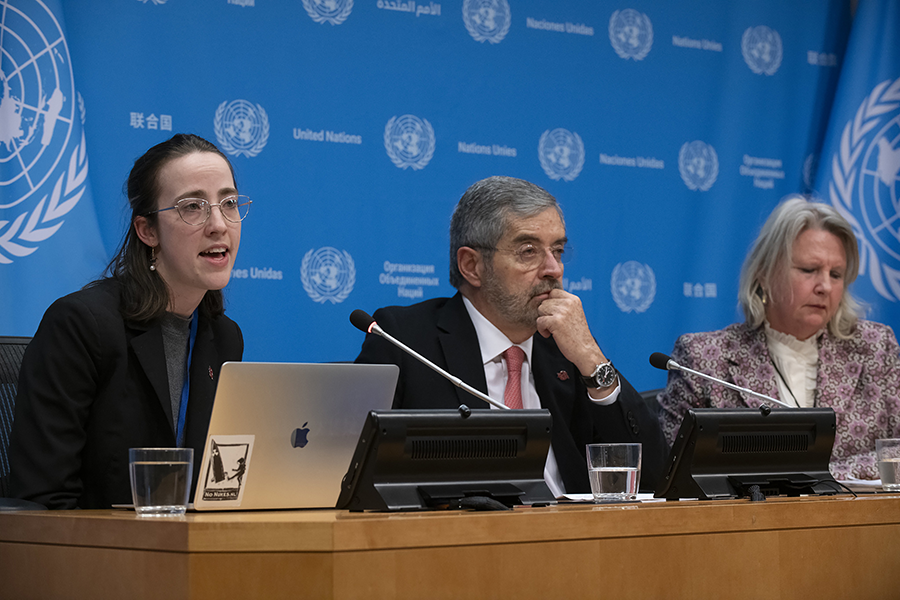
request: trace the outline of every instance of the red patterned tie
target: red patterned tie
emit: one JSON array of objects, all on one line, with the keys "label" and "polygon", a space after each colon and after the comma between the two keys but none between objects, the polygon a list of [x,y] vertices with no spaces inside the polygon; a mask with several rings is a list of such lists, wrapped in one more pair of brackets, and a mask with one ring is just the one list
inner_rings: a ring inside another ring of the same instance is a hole
[{"label": "red patterned tie", "polygon": [[523,408],[521,389],[521,370],[525,357],[525,352],[517,346],[512,346],[503,353],[507,363],[508,376],[504,394],[504,404],[508,407],[514,409],[519,409]]}]

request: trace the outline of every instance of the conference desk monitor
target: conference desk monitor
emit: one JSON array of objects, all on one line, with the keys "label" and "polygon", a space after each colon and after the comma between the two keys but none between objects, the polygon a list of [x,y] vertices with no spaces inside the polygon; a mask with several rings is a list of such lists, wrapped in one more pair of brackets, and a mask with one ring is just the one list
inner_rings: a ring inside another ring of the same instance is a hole
[{"label": "conference desk monitor", "polygon": [[710,499],[743,497],[760,492],[766,495],[822,495],[839,493],[840,487],[828,470],[835,436],[836,418],[832,408],[774,409],[764,406],[757,409],[691,409],[684,418],[671,451],[664,478],[659,485],[654,497],[675,500],[685,498]]},{"label": "conference desk monitor", "polygon": [[463,406],[456,410],[408,410],[372,411],[368,415],[348,470],[342,482],[337,508],[354,511],[371,510],[413,510],[445,508],[503,509],[515,505],[547,505],[557,503],[542,476],[550,445],[552,417],[547,409],[503,411],[486,409],[472,410]]},{"label": "conference desk monitor", "polygon": [[[355,511],[370,510],[392,511],[443,508],[489,508],[483,501],[493,502],[493,508],[517,505],[549,505],[556,501],[543,479],[543,470],[550,444],[551,418],[547,410],[467,410],[370,411],[342,486],[336,508]],[[841,489],[828,470],[835,434],[836,416],[831,408],[772,410],[764,406],[760,409],[691,409],[684,418],[669,458],[667,470],[654,496],[671,500],[693,498],[705,500],[770,495],[836,494]]]}]

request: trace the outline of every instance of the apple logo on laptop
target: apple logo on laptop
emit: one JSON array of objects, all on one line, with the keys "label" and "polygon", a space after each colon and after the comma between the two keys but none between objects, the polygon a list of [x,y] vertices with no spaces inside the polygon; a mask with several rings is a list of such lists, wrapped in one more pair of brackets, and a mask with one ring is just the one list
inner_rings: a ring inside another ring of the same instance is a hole
[{"label": "apple logo on laptop", "polygon": [[294,448],[304,448],[308,443],[308,435],[310,430],[307,426],[308,422],[303,424],[302,428],[295,429],[292,433],[291,438],[291,443]]}]

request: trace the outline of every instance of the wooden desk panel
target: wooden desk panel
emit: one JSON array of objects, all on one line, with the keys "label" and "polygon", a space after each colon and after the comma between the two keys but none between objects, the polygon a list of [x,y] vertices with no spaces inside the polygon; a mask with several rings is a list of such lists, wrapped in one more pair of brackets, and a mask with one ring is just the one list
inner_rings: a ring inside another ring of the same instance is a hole
[{"label": "wooden desk panel", "polygon": [[879,495],[862,497],[770,499],[766,502],[731,501],[605,506],[579,505],[489,513],[443,512],[438,513],[368,514],[327,511],[194,514],[174,519],[147,519],[122,511],[0,513],[0,598],[164,598],[168,600],[218,598],[503,598],[595,597],[634,598],[888,598],[900,596],[893,581],[900,565],[900,496]]}]

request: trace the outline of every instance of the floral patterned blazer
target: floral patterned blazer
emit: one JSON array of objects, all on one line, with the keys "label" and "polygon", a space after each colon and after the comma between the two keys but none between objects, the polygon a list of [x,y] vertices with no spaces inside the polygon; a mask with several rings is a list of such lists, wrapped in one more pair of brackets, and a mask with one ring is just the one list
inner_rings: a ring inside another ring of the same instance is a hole
[{"label": "floral patterned blazer", "polygon": [[[879,479],[875,456],[875,439],[887,437],[900,437],[900,348],[891,327],[871,321],[859,320],[851,338],[846,340],[837,339],[826,330],[818,339],[819,362],[814,406],[833,408],[836,414],[837,429],[830,467],[832,474],[839,480],[848,478]],[[752,330],[747,324],[734,324],[718,331],[682,335],[676,342],[671,358],[682,365],[780,400],[776,380],[777,375],[770,357],[763,325]],[[726,408],[757,407],[763,402],[750,395],[735,391],[705,379],[678,371],[670,371],[666,390],[657,397],[662,408],[660,415],[664,432],[670,444],[674,439],[684,414],[691,408],[718,407]]]}]

